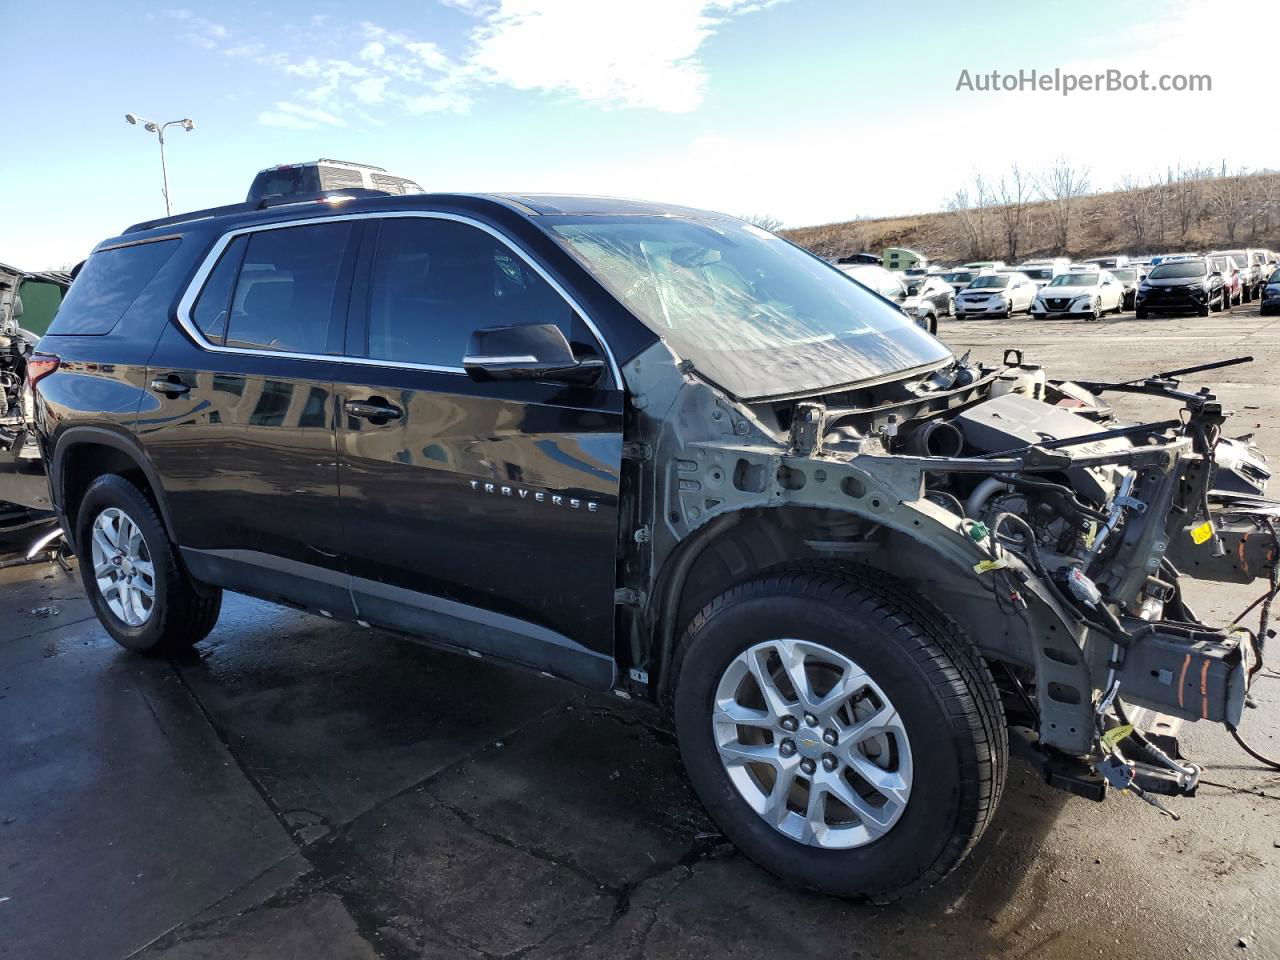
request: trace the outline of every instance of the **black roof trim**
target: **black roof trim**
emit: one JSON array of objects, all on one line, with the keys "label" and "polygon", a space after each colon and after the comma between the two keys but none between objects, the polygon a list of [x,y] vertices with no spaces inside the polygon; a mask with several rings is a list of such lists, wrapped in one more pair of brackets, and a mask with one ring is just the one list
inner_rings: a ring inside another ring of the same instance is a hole
[{"label": "black roof trim", "polygon": [[386,191],[358,188],[351,188],[311,193],[268,197],[259,201],[245,202],[209,208],[138,223],[126,228],[121,235],[146,231],[160,227],[236,214],[249,213],[275,207],[300,204],[330,202],[343,199],[364,199],[394,196]]}]

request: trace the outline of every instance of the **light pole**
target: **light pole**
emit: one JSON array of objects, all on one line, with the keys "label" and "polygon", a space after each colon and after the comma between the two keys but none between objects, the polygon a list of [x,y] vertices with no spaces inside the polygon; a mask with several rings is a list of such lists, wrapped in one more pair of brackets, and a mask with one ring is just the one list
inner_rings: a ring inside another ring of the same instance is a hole
[{"label": "light pole", "polygon": [[163,192],[166,208],[166,216],[172,215],[168,187],[164,148],[164,130],[171,125],[181,125],[185,131],[189,132],[194,129],[194,122],[191,118],[169,121],[161,124],[141,118],[134,114],[128,112],[124,117],[129,124],[134,125],[141,123],[146,131],[157,134],[159,143],[162,168]]}]

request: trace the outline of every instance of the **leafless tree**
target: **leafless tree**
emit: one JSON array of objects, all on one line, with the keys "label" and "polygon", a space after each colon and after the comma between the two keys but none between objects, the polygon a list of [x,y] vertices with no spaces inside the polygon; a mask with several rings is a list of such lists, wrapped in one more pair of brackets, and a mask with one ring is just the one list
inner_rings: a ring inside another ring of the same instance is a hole
[{"label": "leafless tree", "polygon": [[1036,178],[1036,185],[1042,199],[1047,202],[1047,213],[1057,251],[1063,254],[1067,251],[1071,218],[1080,197],[1086,194],[1090,188],[1088,168],[1076,168],[1064,157],[1060,156],[1045,173]]},{"label": "leafless tree", "polygon": [[783,225],[783,221],[779,218],[774,217],[766,214],[751,214],[749,215],[743,215],[738,218],[744,221],[769,232],[777,232]]},{"label": "leafless tree", "polygon": [[1225,161],[1221,174],[1212,184],[1208,192],[1208,207],[1220,220],[1228,243],[1234,244],[1237,232],[1244,214],[1249,192],[1249,187],[1246,169],[1242,168],[1234,175],[1227,175]]},{"label": "leafless tree", "polygon": [[1029,179],[1014,162],[1007,174],[1001,177],[994,192],[996,210],[1005,244],[1006,257],[1011,262],[1016,262],[1025,224],[1028,204],[1030,200],[1031,184]]},{"label": "leafless tree", "polygon": [[1171,209],[1180,232],[1179,237],[1181,242],[1186,242],[1192,224],[1199,219],[1205,208],[1205,195],[1204,184],[1212,169],[1194,167],[1185,169],[1179,167],[1175,170],[1171,168],[1168,172],[1166,181]]},{"label": "leafless tree", "polygon": [[1280,198],[1280,176],[1270,172],[1265,172],[1256,176],[1256,185],[1254,193],[1254,199],[1262,220],[1262,232],[1270,233],[1272,226],[1272,214]]},{"label": "leafless tree", "polygon": [[968,190],[961,188],[944,201],[944,208],[951,216],[952,223],[959,234],[957,238],[958,246],[962,246],[970,259],[978,259],[982,256],[978,215],[971,204]]},{"label": "leafless tree", "polygon": [[1160,200],[1160,187],[1144,184],[1140,178],[1133,176],[1124,176],[1117,186],[1117,199],[1122,218],[1132,231],[1136,246],[1140,249],[1145,249],[1150,242],[1154,215]]}]

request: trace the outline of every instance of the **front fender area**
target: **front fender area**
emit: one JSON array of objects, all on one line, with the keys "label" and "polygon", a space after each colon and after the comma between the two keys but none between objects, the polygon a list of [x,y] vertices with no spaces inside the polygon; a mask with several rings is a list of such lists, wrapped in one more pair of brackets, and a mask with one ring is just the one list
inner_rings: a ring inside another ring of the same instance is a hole
[{"label": "front fender area", "polygon": [[656,449],[650,461],[652,535],[648,538],[647,605],[642,616],[657,649],[637,650],[637,662],[648,662],[659,691],[667,681],[671,645],[699,601],[778,563],[816,558],[865,564],[889,572],[962,624],[984,655],[1032,668],[1036,673],[1042,742],[1077,756],[1089,753],[1093,743],[1091,663],[1096,671],[1105,644],[1091,642],[1091,633],[1061,607],[1047,587],[1012,553],[1001,557],[1020,578],[1027,609],[1018,611],[997,594],[997,580],[978,571],[997,548],[970,535],[968,521],[923,497],[926,462],[921,458],[880,455],[795,455],[784,438],[753,417],[751,410],[685,373],[678,380],[653,376],[640,405],[640,421]]}]

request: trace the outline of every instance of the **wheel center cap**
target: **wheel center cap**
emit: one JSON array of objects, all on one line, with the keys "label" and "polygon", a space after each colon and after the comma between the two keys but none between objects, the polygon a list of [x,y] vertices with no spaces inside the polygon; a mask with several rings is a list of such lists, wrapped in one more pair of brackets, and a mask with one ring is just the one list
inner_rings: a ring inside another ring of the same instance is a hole
[{"label": "wheel center cap", "polygon": [[802,729],[795,736],[798,752],[803,756],[810,759],[818,759],[824,751],[825,745],[818,731],[811,729]]}]

